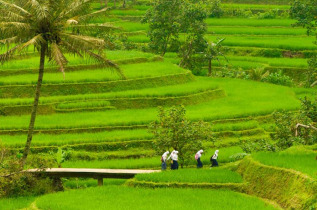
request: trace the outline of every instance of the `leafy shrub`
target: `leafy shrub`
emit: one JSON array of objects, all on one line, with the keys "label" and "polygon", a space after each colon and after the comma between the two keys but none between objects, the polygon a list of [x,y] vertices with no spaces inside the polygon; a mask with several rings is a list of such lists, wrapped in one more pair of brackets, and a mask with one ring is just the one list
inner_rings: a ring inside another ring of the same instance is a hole
[{"label": "leafy shrub", "polygon": [[264,78],[268,76],[268,72],[264,70],[266,69],[263,68],[258,68],[250,70],[249,74],[249,78],[256,81],[260,81],[264,79]]},{"label": "leafy shrub", "polygon": [[293,81],[289,76],[283,75],[281,71],[273,73],[272,73],[262,79],[262,81],[275,84],[280,85],[288,86],[292,86],[293,85]]},{"label": "leafy shrub", "polygon": [[221,1],[219,0],[213,0],[215,1],[211,2],[211,6],[209,11],[210,15],[208,16],[213,17],[220,18],[224,13],[224,12],[221,5]]},{"label": "leafy shrub", "polygon": [[307,116],[314,122],[317,122],[317,100],[313,101],[309,100],[306,96],[304,99],[301,99],[301,111]]},{"label": "leafy shrub", "polygon": [[[32,174],[21,171],[21,167],[19,155],[11,153],[4,147],[0,145],[0,197],[27,196],[34,195],[38,195],[46,193],[53,191],[52,182],[49,178],[37,176]],[[52,166],[50,161],[42,156],[29,156],[28,163],[28,167],[42,168],[46,168]]]},{"label": "leafy shrub", "polygon": [[315,138],[316,133],[310,129],[304,128],[298,128],[298,132],[296,136],[296,126],[298,123],[306,125],[310,125],[311,124],[311,120],[302,110],[298,113],[291,113],[283,111],[281,112],[277,112],[273,113],[273,118],[275,122],[276,128],[276,133],[272,134],[273,139],[278,140],[277,144],[280,148],[285,149],[290,147],[294,145],[301,144],[308,145],[313,144],[316,140],[316,136]]},{"label": "leafy shrub", "polygon": [[246,155],[247,157],[247,153],[237,153],[235,154],[230,156],[229,158],[231,162],[237,161],[243,159]]},{"label": "leafy shrub", "polygon": [[249,141],[241,144],[241,146],[242,150],[246,153],[249,153],[261,151],[270,151],[275,152],[277,149],[275,145],[271,143],[264,139],[253,142],[251,142]]}]

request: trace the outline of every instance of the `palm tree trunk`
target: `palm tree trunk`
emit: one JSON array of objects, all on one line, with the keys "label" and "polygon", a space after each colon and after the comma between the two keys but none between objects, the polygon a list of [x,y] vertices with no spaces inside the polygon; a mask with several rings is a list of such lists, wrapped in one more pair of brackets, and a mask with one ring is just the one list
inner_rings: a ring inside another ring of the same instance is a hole
[{"label": "palm tree trunk", "polygon": [[45,54],[46,49],[46,45],[45,44],[41,46],[40,63],[38,79],[35,95],[34,100],[31,116],[30,122],[29,126],[27,139],[23,154],[21,166],[24,167],[27,157],[29,153],[32,139],[33,135],[34,127],[37,111],[38,104],[40,95],[40,91],[42,84],[43,76],[44,72]]},{"label": "palm tree trunk", "polygon": [[208,61],[208,76],[210,77],[212,74],[212,61],[210,58]]}]

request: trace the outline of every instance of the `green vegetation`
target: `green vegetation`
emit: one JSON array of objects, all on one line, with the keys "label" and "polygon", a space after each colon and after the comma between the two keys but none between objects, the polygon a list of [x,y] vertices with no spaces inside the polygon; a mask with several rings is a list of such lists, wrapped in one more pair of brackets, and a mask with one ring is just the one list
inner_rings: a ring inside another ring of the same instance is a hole
[{"label": "green vegetation", "polygon": [[[306,97],[313,102],[316,98],[317,88],[308,88],[316,79],[316,62],[313,58],[316,53],[315,37],[305,34],[310,22],[316,29],[314,8],[301,6],[317,0],[299,0],[292,6],[288,0],[274,0],[269,2],[250,0],[232,0],[214,1],[204,11],[200,1],[188,4],[187,0],[174,0],[174,5],[164,0],[156,1],[156,12],[151,15],[147,11],[153,9],[153,2],[147,1],[122,1],[108,2],[109,9],[102,10],[100,14],[108,10],[109,16],[96,14],[105,6],[105,1],[90,2],[91,8],[84,11],[94,11],[97,17],[88,18],[87,27],[75,22],[77,17],[71,20],[67,33],[75,32],[75,36],[85,33],[95,37],[84,42],[72,41],[77,46],[90,48],[90,41],[107,40],[101,45],[107,49],[95,49],[92,53],[100,53],[119,66],[126,79],[115,73],[116,66],[100,66],[96,60],[83,53],[81,57],[69,52],[64,54],[67,64],[51,62],[55,59],[45,59],[45,72],[33,138],[27,168],[45,167],[135,169],[160,169],[162,151],[180,145],[170,144],[166,147],[167,139],[177,139],[174,122],[165,124],[166,131],[171,131],[172,135],[155,135],[147,130],[150,122],[163,126],[157,115],[157,106],[163,106],[165,111],[176,105],[185,105],[187,120],[197,126],[200,119],[206,122],[207,132],[213,136],[209,140],[196,135],[186,152],[179,152],[179,160],[186,156],[187,167],[171,172],[169,160],[166,172],[138,175],[133,180],[104,179],[104,187],[97,187],[96,179],[74,178],[62,178],[66,192],[37,196],[52,191],[50,181],[17,174],[9,182],[1,176],[17,168],[23,149],[32,106],[40,58],[34,48],[24,48],[23,53],[12,56],[12,62],[4,63],[0,68],[0,187],[0,195],[33,195],[37,197],[0,198],[0,209],[103,209],[133,209],[137,208],[152,209],[162,208],[173,209],[208,209],[212,206],[217,209],[272,209],[281,207],[287,209],[316,209],[316,205],[316,146],[294,146],[284,151],[279,149],[300,144],[312,144],[316,139],[315,134],[306,132],[302,127],[298,138],[294,138],[297,113],[309,115],[311,120],[299,122],[316,126],[315,104],[303,110],[299,99]],[[15,47],[11,40],[3,40],[3,24],[0,16],[0,53],[5,53],[7,48]],[[205,150],[201,157],[204,169],[196,169],[195,153],[200,149]],[[210,158],[219,149],[219,168],[210,168]],[[221,38],[222,53],[228,60],[211,52]],[[253,195],[278,204],[273,207],[259,199],[245,195]],[[181,134],[201,133],[183,126]],[[283,147],[275,147],[283,135],[287,137]],[[276,118],[276,111],[292,117],[280,119]],[[7,14],[7,7],[0,0],[0,10]],[[62,65],[65,71],[65,78],[57,71]],[[153,49],[165,57],[150,53]],[[302,27],[292,26],[299,20]],[[148,23],[140,23],[144,16]],[[263,153],[263,149],[277,151]],[[289,10],[296,19],[290,19]],[[46,56],[57,53],[47,51]],[[183,11],[174,9],[177,4]],[[15,7],[14,12],[24,13]],[[204,50],[209,42],[209,52]],[[164,145],[158,150],[158,142]],[[304,141],[308,135],[311,141]],[[0,55],[0,60],[8,57]],[[44,43],[28,42],[37,45]],[[37,0],[32,0],[33,7]],[[210,77],[204,77],[209,72]]]},{"label": "green vegetation", "polygon": [[219,168],[213,168],[211,169],[187,169],[175,171],[164,171],[159,173],[145,174],[140,174],[135,177],[137,181],[163,182],[171,183],[175,182],[186,183],[237,183],[242,182],[240,175],[232,171]]},{"label": "green vegetation", "polygon": [[315,152],[311,150],[305,149],[304,147],[298,146],[300,147],[293,147],[281,152],[274,153],[270,152],[271,153],[265,152],[257,153],[253,155],[254,159],[266,165],[276,166],[279,167],[293,169],[297,171],[300,171],[312,177],[317,178],[316,160],[317,152]]},{"label": "green vegetation", "polygon": [[34,202],[35,198],[36,197],[20,197],[16,198],[12,198],[0,199],[0,208],[3,210],[13,210],[25,208],[29,207],[32,202]]},{"label": "green vegetation", "polygon": [[275,209],[271,206],[266,204],[262,201],[253,197],[246,196],[235,192],[218,190],[216,191],[211,190],[193,189],[144,189],[140,188],[136,189],[127,187],[110,186],[108,187],[92,188],[84,190],[71,191],[43,196],[36,201],[37,207],[41,209],[52,209],[50,210],[65,208],[70,209],[85,209],[89,208],[110,209],[127,209],[125,208],[134,209],[157,209],[157,207],[162,205],[162,201],[164,201],[164,208],[169,209],[181,208],[192,209],[197,208],[204,209],[212,206],[215,208],[230,209],[234,208],[245,209]]}]

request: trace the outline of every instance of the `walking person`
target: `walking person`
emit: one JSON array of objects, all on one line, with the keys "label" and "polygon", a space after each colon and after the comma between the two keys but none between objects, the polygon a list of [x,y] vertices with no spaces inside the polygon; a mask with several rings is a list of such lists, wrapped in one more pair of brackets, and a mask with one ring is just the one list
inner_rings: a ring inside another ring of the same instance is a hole
[{"label": "walking person", "polygon": [[162,162],[161,166],[162,170],[166,170],[167,166],[166,162],[168,154],[169,154],[169,151],[166,151],[161,157],[161,162]]},{"label": "walking person", "polygon": [[210,159],[211,163],[211,167],[217,167],[218,166],[218,162],[217,162],[219,150],[216,150],[214,154]]},{"label": "walking person", "polygon": [[171,169],[172,170],[177,170],[178,168],[178,151],[174,150],[173,150],[171,154],[168,158],[167,160],[171,159],[172,160]]},{"label": "walking person", "polygon": [[196,153],[195,158],[197,162],[197,168],[202,168],[203,166],[203,165],[200,159],[202,155],[203,151],[204,150],[200,150]]}]

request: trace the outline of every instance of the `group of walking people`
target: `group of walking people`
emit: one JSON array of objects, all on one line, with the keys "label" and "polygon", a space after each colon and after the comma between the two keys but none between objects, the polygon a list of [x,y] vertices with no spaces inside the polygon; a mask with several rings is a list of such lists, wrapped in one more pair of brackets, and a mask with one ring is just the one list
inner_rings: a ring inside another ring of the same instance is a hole
[{"label": "group of walking people", "polygon": [[[178,152],[177,150],[173,150],[169,156],[169,151],[167,151],[161,156],[161,160],[162,164],[161,163],[162,170],[166,170],[167,168],[167,161],[171,159],[171,170],[177,170],[179,166],[178,163]],[[203,153],[203,150],[199,150],[195,155],[195,159],[197,162],[197,168],[202,168],[203,166],[203,164],[200,159]],[[216,150],[214,154],[215,155],[212,155],[210,159],[211,165],[211,167],[216,167],[218,166],[218,162],[217,162],[219,150]]]}]

